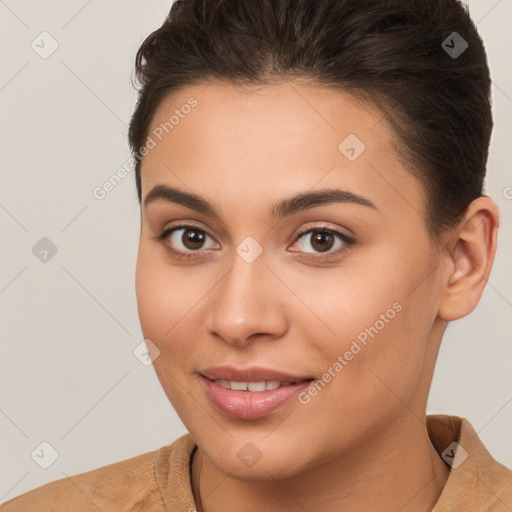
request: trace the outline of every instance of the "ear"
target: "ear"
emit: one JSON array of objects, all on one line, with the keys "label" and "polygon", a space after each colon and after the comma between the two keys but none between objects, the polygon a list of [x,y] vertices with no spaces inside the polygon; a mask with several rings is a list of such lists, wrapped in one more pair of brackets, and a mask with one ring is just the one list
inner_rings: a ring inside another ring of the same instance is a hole
[{"label": "ear", "polygon": [[444,290],[441,297],[438,316],[447,321],[451,321],[464,317],[474,310],[480,299],[490,274],[497,246],[497,238],[499,223],[499,216],[497,206],[489,197],[479,197],[470,204],[464,217],[450,235],[449,240],[446,271],[443,284]]}]

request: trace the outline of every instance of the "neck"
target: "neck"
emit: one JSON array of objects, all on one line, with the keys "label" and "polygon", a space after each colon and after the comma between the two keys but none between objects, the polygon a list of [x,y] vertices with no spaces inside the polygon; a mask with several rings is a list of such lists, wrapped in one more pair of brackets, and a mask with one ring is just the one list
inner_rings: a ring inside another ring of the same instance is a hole
[{"label": "neck", "polygon": [[407,411],[402,417],[379,433],[378,437],[368,438],[365,443],[350,453],[335,457],[321,465],[293,477],[282,480],[256,481],[238,479],[224,473],[198,447],[193,460],[191,473],[193,490],[198,512],[225,512],[227,502],[231,509],[249,512],[267,510],[285,511],[292,510],[354,511],[375,509],[381,512],[430,512],[439,498],[449,474],[449,469],[436,452],[429,438],[425,425],[414,415]]}]

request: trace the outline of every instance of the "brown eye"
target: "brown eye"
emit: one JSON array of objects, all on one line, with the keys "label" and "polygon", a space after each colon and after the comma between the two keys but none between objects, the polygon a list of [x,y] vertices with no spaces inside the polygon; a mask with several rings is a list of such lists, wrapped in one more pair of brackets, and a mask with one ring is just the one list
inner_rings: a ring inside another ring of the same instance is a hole
[{"label": "brown eye", "polygon": [[200,249],[204,243],[205,239],[204,232],[197,229],[185,229],[181,238],[181,240],[185,247],[192,250]]},{"label": "brown eye", "polygon": [[323,230],[315,230],[311,232],[313,236],[311,238],[311,246],[316,250],[320,252],[324,252],[330,250],[334,244],[335,238],[330,232]]},{"label": "brown eye", "polygon": [[169,228],[165,230],[158,236],[158,240],[163,241],[169,250],[175,253],[179,253],[185,255],[190,256],[194,253],[200,253],[204,249],[213,249],[217,248],[215,242],[211,236],[203,230],[191,225],[186,225]]},{"label": "brown eye", "polygon": [[324,253],[333,254],[339,253],[353,244],[354,240],[340,231],[334,229],[330,229],[322,227],[317,227],[298,234],[296,244],[300,247],[298,252],[311,253],[320,256]]}]

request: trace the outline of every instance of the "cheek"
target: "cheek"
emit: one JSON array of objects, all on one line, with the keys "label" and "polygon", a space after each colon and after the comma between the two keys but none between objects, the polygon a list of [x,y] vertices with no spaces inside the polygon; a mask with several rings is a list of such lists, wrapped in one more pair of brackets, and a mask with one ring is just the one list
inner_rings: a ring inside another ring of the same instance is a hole
[{"label": "cheek", "polygon": [[402,309],[401,299],[403,294],[399,289],[403,286],[392,278],[380,281],[374,267],[362,263],[336,269],[317,269],[293,273],[284,269],[281,273],[287,283],[293,283],[293,289],[297,296],[303,299],[308,308],[290,296],[289,304],[298,310],[302,309],[307,314],[300,317],[296,314],[293,318],[298,318],[297,327],[304,332],[303,340],[332,360],[349,349],[353,340],[359,340],[363,347],[366,340],[385,337],[385,333],[396,323]]},{"label": "cheek", "polygon": [[190,364],[196,360],[202,334],[199,326],[203,325],[201,317],[204,313],[205,298],[212,285],[206,273],[195,272],[185,267],[172,265],[161,251],[153,247],[147,242],[141,241],[137,261],[135,281],[139,319],[144,338],[151,340],[160,349],[160,354],[153,362],[154,369],[166,394],[177,410],[182,410],[190,399],[184,393],[192,368]]},{"label": "cheek", "polygon": [[138,309],[141,326],[145,337],[153,340],[158,345],[173,337],[175,332],[179,331],[189,320],[188,315],[190,311],[193,315],[193,307],[205,292],[200,287],[205,285],[203,280],[188,273],[179,268],[173,268],[166,260],[159,250],[152,247],[148,247],[149,243],[141,242],[137,260],[135,283]]},{"label": "cheek", "polygon": [[185,372],[186,364],[193,356],[194,346],[192,333],[187,335],[187,328],[194,312],[193,305],[198,303],[198,291],[180,269],[173,269],[161,254],[153,248],[141,241],[137,261],[135,282],[139,319],[144,338],[152,341],[161,352],[153,362],[153,367],[163,389],[174,408],[183,415],[195,403],[184,390],[189,386]]},{"label": "cheek", "polygon": [[306,282],[298,283],[298,295],[308,297],[308,305],[329,328],[329,333],[314,316],[301,326],[309,349],[313,350],[311,361],[318,354],[322,354],[322,361],[316,365],[317,372],[325,372],[320,377],[333,383],[326,386],[332,389],[332,394],[328,393],[333,406],[346,414],[349,407],[356,415],[372,407],[391,407],[395,402],[400,405],[400,399],[407,401],[414,393],[421,371],[432,325],[428,310],[433,308],[430,285],[426,282],[411,294],[410,286],[417,269],[404,265],[396,272],[369,266],[364,274],[360,274],[355,270],[343,273],[343,278],[336,278],[317,280],[318,287],[312,288],[309,281],[309,293],[305,294],[308,288]]}]

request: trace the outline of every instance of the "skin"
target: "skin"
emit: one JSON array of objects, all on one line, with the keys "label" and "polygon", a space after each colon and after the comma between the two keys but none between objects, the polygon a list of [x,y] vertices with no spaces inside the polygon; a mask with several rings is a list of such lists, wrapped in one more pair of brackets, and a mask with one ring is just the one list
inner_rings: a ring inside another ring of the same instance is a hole
[{"label": "skin", "polygon": [[[142,207],[140,240],[136,274],[136,290],[142,331],[161,351],[153,364],[164,391],[199,447],[192,460],[192,486],[198,511],[325,510],[430,511],[438,499],[450,470],[432,447],[425,425],[426,404],[437,353],[447,322],[465,316],[476,307],[489,275],[496,247],[498,216],[495,204],[484,196],[472,202],[463,220],[436,244],[426,227],[425,190],[400,160],[392,129],[383,121],[382,113],[345,92],[329,90],[296,80],[260,87],[239,88],[218,82],[189,86],[167,97],[155,113],[150,131],[161,125],[192,96],[199,102],[145,157],[142,164],[142,201],[158,183],[200,195],[220,211],[220,219],[162,199]],[[319,379],[365,328],[371,326],[396,302],[402,309],[306,406],[294,400],[258,421],[226,417],[215,408],[204,392],[197,372],[207,367],[228,364],[239,367],[258,365]],[[268,217],[273,203],[299,193],[327,188],[345,189],[369,199],[377,208],[351,203],[326,204],[274,221]],[[336,238],[331,249],[323,253],[309,233],[299,240],[296,234],[312,227],[338,229],[356,240],[349,246]],[[181,230],[161,241],[153,239],[166,227],[190,223],[207,235],[203,246],[184,245]],[[354,162],[349,161],[337,148],[348,134],[356,134],[367,148]],[[263,253],[250,265],[237,254],[236,247],[249,235],[263,247]],[[238,459],[237,452],[250,441],[262,456],[251,468]],[[194,255],[189,259],[177,259],[165,247]]]}]

